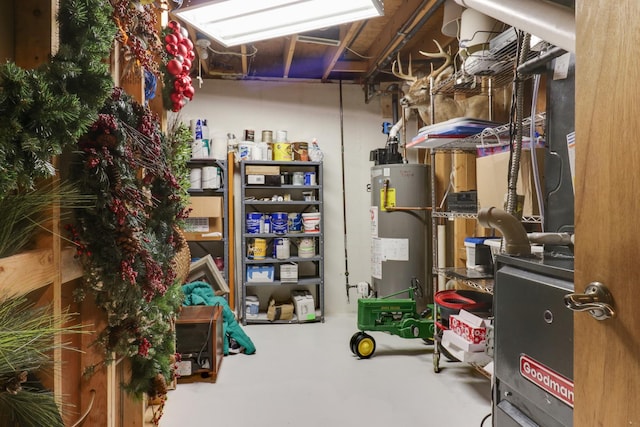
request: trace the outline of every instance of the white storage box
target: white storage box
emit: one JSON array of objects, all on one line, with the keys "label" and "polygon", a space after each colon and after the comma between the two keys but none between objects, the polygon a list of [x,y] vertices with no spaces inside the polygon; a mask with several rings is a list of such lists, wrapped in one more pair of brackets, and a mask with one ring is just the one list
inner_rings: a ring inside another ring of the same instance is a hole
[{"label": "white storage box", "polygon": [[250,295],[246,297],[245,304],[246,305],[245,312],[247,318],[256,318],[258,317],[259,309],[259,300],[257,296]]},{"label": "white storage box", "polygon": [[490,248],[486,245],[484,243],[486,239],[479,237],[467,237],[464,242],[467,258],[466,263],[466,267],[470,269],[478,269],[491,266],[492,263],[491,252]]},{"label": "white storage box", "polygon": [[310,321],[315,320],[316,316],[314,299],[310,292],[305,290],[299,290],[297,291],[292,291],[291,295],[294,306],[294,311],[297,316],[299,322]]},{"label": "white storage box", "polygon": [[298,263],[286,263],[280,265],[280,281],[284,283],[298,283]]},{"label": "white storage box", "polygon": [[273,265],[248,265],[247,268],[247,282],[274,282],[274,272],[275,270]]}]

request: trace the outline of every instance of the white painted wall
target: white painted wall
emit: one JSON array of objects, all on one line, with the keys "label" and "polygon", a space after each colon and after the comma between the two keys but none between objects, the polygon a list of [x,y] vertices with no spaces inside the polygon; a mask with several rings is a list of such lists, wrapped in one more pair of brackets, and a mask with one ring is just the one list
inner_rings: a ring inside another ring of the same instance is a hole
[{"label": "white painted wall", "polygon": [[[286,130],[290,141],[310,141],[315,137],[324,153],[325,310],[327,314],[349,312],[355,312],[357,308],[356,289],[350,289],[350,303],[347,303],[345,284],[345,258],[341,146],[342,134],[344,139],[346,216],[349,282],[352,286],[361,281],[370,281],[369,194],[366,189],[370,179],[370,169],[374,162],[369,162],[369,151],[386,146],[386,135],[382,133],[382,123],[392,119],[382,117],[379,98],[375,98],[368,105],[364,101],[364,93],[360,85],[342,84],[343,110],[341,127],[340,88],[339,84],[281,82],[206,80],[201,88],[197,88],[193,101],[187,104],[180,114],[182,121],[188,123],[190,119],[203,118],[208,120],[211,136],[233,133],[241,140],[244,129],[253,129],[258,141],[263,130]],[[239,217],[241,210],[239,203],[240,195],[239,177],[236,173],[236,199],[237,249],[236,256],[238,268],[237,277],[241,277],[240,270],[240,230],[243,223]]]}]

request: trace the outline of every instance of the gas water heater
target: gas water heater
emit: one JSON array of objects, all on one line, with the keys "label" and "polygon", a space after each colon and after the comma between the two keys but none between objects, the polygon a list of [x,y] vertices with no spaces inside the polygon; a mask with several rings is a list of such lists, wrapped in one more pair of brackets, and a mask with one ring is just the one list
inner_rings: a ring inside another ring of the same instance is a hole
[{"label": "gas water heater", "polygon": [[[421,164],[381,164],[371,167],[371,206],[370,210],[371,230],[371,265],[372,287],[377,297],[382,297],[408,289],[411,285],[413,279],[417,279],[422,291],[417,298],[418,311],[422,311],[431,299],[431,237],[430,214],[428,208],[430,204],[429,166]],[[401,293],[397,298],[408,298],[408,293]]]}]

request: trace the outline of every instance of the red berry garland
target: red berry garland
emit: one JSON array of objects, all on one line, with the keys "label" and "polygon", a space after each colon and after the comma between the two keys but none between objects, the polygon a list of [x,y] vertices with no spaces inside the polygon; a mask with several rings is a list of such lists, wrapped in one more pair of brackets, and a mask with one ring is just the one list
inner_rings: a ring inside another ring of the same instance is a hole
[{"label": "red berry garland", "polygon": [[177,22],[173,20],[169,22],[164,34],[165,49],[167,56],[166,68],[168,74],[165,78],[166,87],[169,91],[169,99],[172,111],[177,112],[184,107],[185,104],[193,98],[195,91],[192,85],[192,80],[189,74],[195,55],[193,44],[189,38],[187,30]]}]

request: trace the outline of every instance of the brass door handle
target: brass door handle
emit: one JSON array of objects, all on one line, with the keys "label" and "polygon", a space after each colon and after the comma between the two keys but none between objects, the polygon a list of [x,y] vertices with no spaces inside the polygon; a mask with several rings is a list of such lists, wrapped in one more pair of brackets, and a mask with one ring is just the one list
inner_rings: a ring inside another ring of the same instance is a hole
[{"label": "brass door handle", "polygon": [[597,282],[593,282],[588,285],[583,293],[572,293],[564,296],[565,305],[570,309],[574,311],[587,311],[597,320],[603,320],[611,318],[615,316],[615,311],[613,307],[613,297],[604,284]]}]

